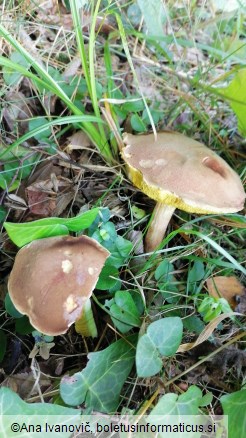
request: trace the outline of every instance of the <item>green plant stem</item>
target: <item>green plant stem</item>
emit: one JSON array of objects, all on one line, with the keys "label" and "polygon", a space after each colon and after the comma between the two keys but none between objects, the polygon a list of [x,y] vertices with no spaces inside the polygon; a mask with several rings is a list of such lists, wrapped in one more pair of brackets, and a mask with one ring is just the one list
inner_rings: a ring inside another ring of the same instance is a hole
[{"label": "green plant stem", "polygon": [[83,34],[81,29],[82,25],[80,17],[80,12],[77,0],[71,0],[70,5],[73,22],[78,48],[78,52],[79,52],[82,65],[83,71],[87,86],[90,97],[91,95],[91,88],[90,75],[89,71],[87,57],[84,42]]},{"label": "green plant stem", "polygon": [[[91,84],[91,98],[95,115],[100,118],[100,112],[98,103],[96,87],[95,70],[95,58],[94,60],[95,54],[95,32],[97,17],[101,0],[98,0],[92,17],[91,29],[90,33],[89,44],[89,65]],[[111,153],[109,145],[102,125],[99,125],[99,130],[104,146],[104,152],[111,157]]]},{"label": "green plant stem", "polygon": [[[71,0],[70,4],[71,10],[75,31],[78,48],[82,64],[84,75],[94,111],[95,115],[99,118],[101,117],[99,108],[98,103],[96,87],[95,72],[94,66],[95,46],[95,31],[97,16],[99,9],[100,4],[100,0],[97,1],[97,4],[92,16],[92,20],[89,41],[89,53],[87,57],[85,48],[83,35],[82,30],[82,25],[80,15],[80,9],[77,0]],[[112,154],[103,128],[100,124],[98,127],[100,135],[100,150],[102,154],[108,161],[112,162],[113,160]]]}]

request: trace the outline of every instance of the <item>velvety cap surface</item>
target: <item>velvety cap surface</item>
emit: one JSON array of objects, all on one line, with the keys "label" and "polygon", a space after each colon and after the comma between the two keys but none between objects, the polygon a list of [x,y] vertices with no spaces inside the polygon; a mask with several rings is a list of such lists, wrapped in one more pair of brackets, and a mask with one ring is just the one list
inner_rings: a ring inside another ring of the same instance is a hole
[{"label": "velvety cap surface", "polygon": [[91,295],[103,266],[110,253],[93,239],[85,236],[76,237],[66,236],[59,236],[36,240],[22,248],[16,255],[15,262],[9,278],[8,287],[10,296],[18,311],[29,316],[30,322],[36,329],[45,334],[54,335],[65,333],[69,327],[80,316],[84,304]]},{"label": "velvety cap surface", "polygon": [[156,142],[153,134],[141,135],[124,134],[124,142],[127,146],[122,149],[122,156],[128,166],[128,174],[133,184],[150,197],[159,202],[163,202],[189,212],[206,213],[227,213],[240,211],[244,207],[245,195],[240,178],[222,158],[202,144],[181,134],[169,131],[158,133]]}]

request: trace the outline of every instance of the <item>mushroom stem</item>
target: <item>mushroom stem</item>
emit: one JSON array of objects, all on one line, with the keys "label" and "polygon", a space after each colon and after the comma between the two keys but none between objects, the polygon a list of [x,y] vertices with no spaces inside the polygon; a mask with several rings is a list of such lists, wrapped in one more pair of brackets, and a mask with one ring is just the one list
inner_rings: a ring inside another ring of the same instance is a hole
[{"label": "mushroom stem", "polygon": [[162,203],[157,202],[152,215],[152,220],[149,226],[145,239],[145,250],[147,253],[155,250],[160,244],[165,234],[168,225],[173,214],[176,208]]}]

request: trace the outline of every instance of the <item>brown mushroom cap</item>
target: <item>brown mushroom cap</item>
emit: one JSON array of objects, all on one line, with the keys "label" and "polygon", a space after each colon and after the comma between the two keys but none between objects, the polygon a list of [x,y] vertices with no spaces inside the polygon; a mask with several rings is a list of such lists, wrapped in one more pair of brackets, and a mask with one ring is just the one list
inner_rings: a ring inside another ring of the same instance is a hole
[{"label": "brown mushroom cap", "polygon": [[127,146],[122,149],[122,156],[128,166],[129,177],[135,186],[150,197],[160,203],[164,203],[189,212],[202,213],[230,213],[239,211],[244,207],[245,195],[240,178],[222,158],[202,144],[181,134],[167,131],[158,133],[156,142],[153,134],[139,135],[124,134],[124,142]]},{"label": "brown mushroom cap", "polygon": [[25,246],[17,253],[14,265],[9,278],[8,288],[11,299],[18,311],[29,316],[30,322],[36,329],[45,334],[54,335],[65,333],[71,324],[80,317],[84,304],[91,295],[103,266],[110,253],[93,239],[86,236],[75,237],[67,236],[59,236],[36,240]]}]

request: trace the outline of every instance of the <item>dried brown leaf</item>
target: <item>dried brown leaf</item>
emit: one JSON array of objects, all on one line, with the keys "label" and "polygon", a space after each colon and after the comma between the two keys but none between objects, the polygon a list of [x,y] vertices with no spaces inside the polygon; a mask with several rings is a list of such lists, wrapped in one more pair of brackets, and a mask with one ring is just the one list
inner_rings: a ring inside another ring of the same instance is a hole
[{"label": "dried brown leaf", "polygon": [[30,185],[26,188],[26,192],[28,200],[28,205],[31,213],[43,217],[58,216],[62,213],[69,203],[73,199],[74,193],[73,188],[70,182],[64,178],[58,176],[57,178],[53,173],[50,179],[38,181]]},{"label": "dried brown leaf", "polygon": [[25,210],[27,209],[27,205],[25,200],[21,197],[17,195],[13,194],[8,194],[4,205],[11,208],[18,210]]},{"label": "dried brown leaf", "polygon": [[[32,372],[24,372],[22,373],[18,373],[8,377],[7,378],[4,383],[4,385],[10,388],[16,392],[18,393],[18,395],[22,398],[26,398],[32,395],[34,395],[38,393],[35,383],[36,383]],[[39,380],[39,386],[42,387],[49,387],[51,383],[49,379],[45,376],[41,376]]]},{"label": "dried brown leaf", "polygon": [[238,296],[243,295],[244,291],[244,287],[235,276],[216,276],[209,278],[206,282],[209,294],[215,298],[219,298],[221,297],[226,299],[230,305],[232,309],[235,309],[237,302],[235,297]]},{"label": "dried brown leaf", "polygon": [[79,56],[75,56],[69,64],[68,63],[63,74],[63,78],[66,80],[68,80],[72,77],[73,77],[77,74],[78,70],[81,66],[81,60]]},{"label": "dried brown leaf", "polygon": [[140,255],[144,253],[143,232],[139,230],[131,230],[127,235],[127,237],[133,244],[134,245],[133,250],[135,255]]},{"label": "dried brown leaf", "polygon": [[87,134],[83,131],[78,131],[71,136],[68,139],[69,142],[65,149],[65,150],[67,153],[71,153],[73,150],[84,149],[89,147],[92,146],[91,140],[89,138]]},{"label": "dried brown leaf", "polygon": [[200,344],[204,342],[209,338],[220,322],[226,318],[230,317],[234,315],[242,315],[236,312],[232,312],[230,313],[222,314],[212,320],[199,335],[195,342],[183,344],[178,348],[177,352],[185,352],[190,350],[196,347]]},{"label": "dried brown leaf", "polygon": [[33,117],[35,113],[34,102],[30,99],[26,98],[22,92],[15,92],[9,91],[5,96],[5,100],[7,103],[2,112],[2,115],[10,131],[11,132],[15,132],[18,127],[19,134],[24,134],[28,129],[29,119]]},{"label": "dried brown leaf", "polygon": [[[56,1],[47,1],[44,9],[44,5],[39,8],[37,16],[39,21],[43,23],[62,26],[68,30],[73,30],[73,22],[71,14],[67,12],[65,8],[60,4]],[[96,24],[95,28],[96,32],[108,34],[116,29],[113,26],[108,17],[97,16],[96,20]],[[85,33],[89,31],[92,19],[92,15],[89,11],[81,10],[81,15],[82,29]]]}]

